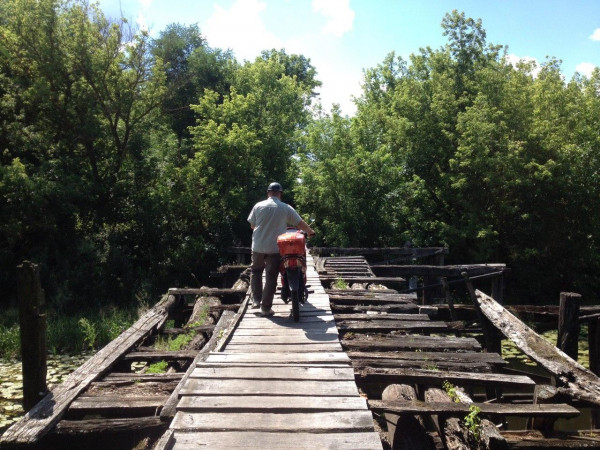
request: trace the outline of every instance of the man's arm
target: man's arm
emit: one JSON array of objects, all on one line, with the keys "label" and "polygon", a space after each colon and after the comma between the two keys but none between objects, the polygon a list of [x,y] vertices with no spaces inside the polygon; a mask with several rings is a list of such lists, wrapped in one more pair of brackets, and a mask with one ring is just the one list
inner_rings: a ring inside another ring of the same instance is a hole
[{"label": "man's arm", "polygon": [[305,231],[308,235],[309,236],[313,236],[316,234],[314,230],[303,220],[301,220],[297,225],[296,227],[302,231]]}]

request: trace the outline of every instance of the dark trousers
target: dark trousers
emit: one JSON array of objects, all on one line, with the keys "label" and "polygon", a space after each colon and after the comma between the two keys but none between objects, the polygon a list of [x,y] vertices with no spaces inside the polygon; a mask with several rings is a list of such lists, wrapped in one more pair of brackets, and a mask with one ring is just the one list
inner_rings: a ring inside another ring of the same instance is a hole
[{"label": "dark trousers", "polygon": [[[277,277],[279,273],[280,259],[279,253],[273,254],[267,254],[252,252],[251,279],[251,289],[254,303],[261,302],[261,308],[264,312],[270,310],[272,306],[277,284]],[[265,284],[263,290],[262,279],[263,270],[265,273]]]}]

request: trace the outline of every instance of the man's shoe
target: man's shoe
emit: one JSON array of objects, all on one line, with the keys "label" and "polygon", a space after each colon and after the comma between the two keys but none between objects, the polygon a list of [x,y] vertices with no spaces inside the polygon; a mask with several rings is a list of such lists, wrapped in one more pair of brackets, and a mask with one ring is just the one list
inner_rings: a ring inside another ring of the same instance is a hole
[{"label": "man's shoe", "polygon": [[257,315],[261,317],[269,317],[274,315],[275,314],[273,310],[271,308],[269,311],[265,311],[261,309],[259,312],[255,313]]},{"label": "man's shoe", "polygon": [[252,309],[256,309],[260,308],[260,302],[256,303],[258,302],[253,302],[251,307]]}]

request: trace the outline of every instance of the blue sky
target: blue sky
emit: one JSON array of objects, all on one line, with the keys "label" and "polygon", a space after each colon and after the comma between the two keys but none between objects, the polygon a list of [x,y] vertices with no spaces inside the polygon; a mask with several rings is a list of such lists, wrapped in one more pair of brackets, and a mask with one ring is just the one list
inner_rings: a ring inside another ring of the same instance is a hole
[{"label": "blue sky", "polygon": [[440,48],[446,41],[440,25],[445,13],[456,9],[475,19],[481,19],[487,34],[487,42],[507,46],[510,57],[516,59],[534,59],[540,64],[550,56],[562,60],[562,71],[567,80],[577,71],[588,76],[595,66],[600,66],[600,0],[348,0],[100,0],[100,6],[108,17],[116,18],[122,15],[156,36],[170,23],[197,24],[211,47],[232,49],[238,61],[253,60],[264,49],[285,49],[288,54],[298,53],[310,58],[323,84],[319,95],[324,108],[329,111],[332,103],[340,104],[344,113],[351,115],[355,110],[351,97],[360,95],[363,70],[378,65],[391,50],[406,59],[422,47]]}]

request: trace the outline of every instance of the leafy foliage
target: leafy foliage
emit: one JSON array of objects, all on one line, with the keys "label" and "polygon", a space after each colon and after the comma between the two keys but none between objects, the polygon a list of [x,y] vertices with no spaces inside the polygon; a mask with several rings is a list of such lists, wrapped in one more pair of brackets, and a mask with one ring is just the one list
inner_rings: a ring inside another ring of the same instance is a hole
[{"label": "leafy foliage", "polygon": [[[539,301],[540,294],[555,298],[558,290],[576,290],[586,295],[598,291],[600,262],[600,71],[565,82],[558,60],[550,59],[537,68],[533,63],[508,64],[503,46],[488,44],[482,23],[454,10],[442,19],[442,32],[449,40],[441,49],[422,48],[405,60],[391,53],[378,66],[366,70],[355,118],[344,117],[336,106],[328,114],[312,104],[320,83],[308,57],[274,49],[263,51],[254,61],[238,63],[229,51],[210,48],[197,26],[170,25],[154,40],[123,20],[111,21],[86,0],[5,0],[0,6],[0,285],[5,293],[2,303],[15,302],[14,269],[25,258],[41,263],[47,299],[60,315],[90,304],[148,304],[169,286],[196,284],[192,272],[203,278],[226,257],[226,247],[250,244],[251,232],[245,219],[254,202],[264,197],[267,184],[275,179],[285,186],[285,198],[307,218],[316,220],[317,244],[336,246],[450,246],[451,263],[506,262],[512,269],[515,292],[522,301]],[[94,323],[100,341],[103,330]]]}]

